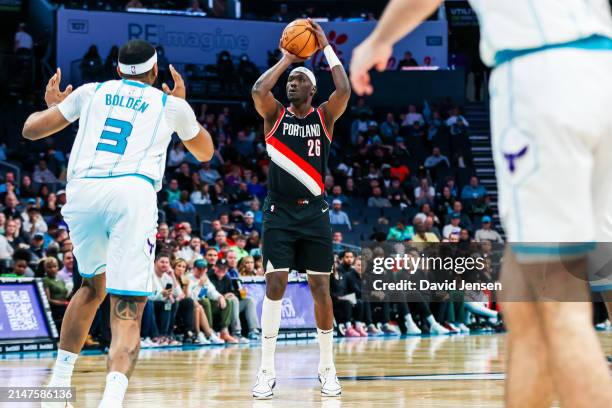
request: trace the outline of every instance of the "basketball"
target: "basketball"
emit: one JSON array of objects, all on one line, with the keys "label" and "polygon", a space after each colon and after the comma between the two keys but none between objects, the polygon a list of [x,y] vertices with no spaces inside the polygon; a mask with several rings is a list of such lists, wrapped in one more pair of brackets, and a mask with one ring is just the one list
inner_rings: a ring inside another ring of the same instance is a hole
[{"label": "basketball", "polygon": [[297,19],[289,24],[283,31],[280,44],[281,48],[298,57],[306,59],[312,55],[318,48],[318,43],[315,34],[309,29],[310,25],[306,19]]}]

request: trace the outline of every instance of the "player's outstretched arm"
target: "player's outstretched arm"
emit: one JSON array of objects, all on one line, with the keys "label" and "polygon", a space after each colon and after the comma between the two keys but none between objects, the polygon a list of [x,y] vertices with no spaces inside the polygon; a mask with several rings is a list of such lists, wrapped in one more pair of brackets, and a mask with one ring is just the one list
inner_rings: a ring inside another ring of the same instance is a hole
[{"label": "player's outstretched arm", "polygon": [[56,106],[65,99],[72,93],[72,85],[68,85],[64,91],[60,90],[59,85],[61,81],[61,70],[58,68],[56,72],[50,79],[46,87],[45,94],[45,100],[49,109],[40,112],[36,112],[30,115],[24,124],[22,134],[26,139],[33,140],[37,140],[51,135],[67,127],[71,123],[62,114]]},{"label": "player's outstretched arm", "polygon": [[316,21],[310,19],[308,20],[312,27],[311,30],[316,36],[320,48],[324,53],[331,70],[333,81],[335,86],[335,90],[330,96],[327,102],[323,103],[320,107],[325,115],[328,128],[343,114],[346,109],[350,97],[351,89],[348,77],[342,64],[329,44],[323,29]]},{"label": "player's outstretched arm", "polygon": [[196,136],[192,139],[183,141],[186,148],[201,162],[207,162],[211,160],[214,153],[214,146],[211,135],[206,129],[199,125],[199,130]]},{"label": "player's outstretched arm", "polygon": [[375,29],[359,46],[354,49],[350,65],[351,81],[353,88],[358,95],[371,94],[373,90],[368,72],[373,66],[379,71],[384,71],[391,55],[393,45],[416,27],[440,6],[443,0],[391,0],[385,10]]},{"label": "player's outstretched arm", "polygon": [[274,123],[278,116],[282,105],[274,96],[271,91],[274,87],[281,76],[293,63],[305,61],[281,49],[283,56],[280,61],[261,75],[252,87],[251,93],[257,112],[263,117],[266,122]]}]

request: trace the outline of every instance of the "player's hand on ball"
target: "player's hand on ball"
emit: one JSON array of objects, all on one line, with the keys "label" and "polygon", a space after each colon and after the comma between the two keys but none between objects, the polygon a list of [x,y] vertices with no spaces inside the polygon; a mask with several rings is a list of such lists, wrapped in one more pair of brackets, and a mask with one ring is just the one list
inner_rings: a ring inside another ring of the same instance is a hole
[{"label": "player's hand on ball", "polygon": [[186,90],[184,82],[182,76],[178,72],[173,66],[174,65],[169,65],[170,72],[172,76],[174,83],[174,87],[171,91],[169,87],[166,83],[162,83],[162,89],[166,94],[174,96],[179,98],[186,99]]},{"label": "player's hand on ball", "polygon": [[308,17],[308,21],[312,27],[310,30],[316,36],[319,48],[324,49],[329,43],[325,33],[321,26],[315,21],[309,18]]},{"label": "player's hand on ball", "polygon": [[392,54],[392,46],[389,44],[383,44],[376,42],[369,36],[366,40],[353,50],[350,66],[350,78],[353,88],[357,94],[361,95],[366,94],[372,94],[373,90],[370,80],[369,70],[373,67],[380,72],[386,69],[388,61]]},{"label": "player's hand on ball", "polygon": [[63,101],[72,91],[73,89],[72,85],[68,85],[64,91],[62,92],[59,87],[61,82],[61,69],[58,67],[56,72],[49,80],[45,90],[45,101],[48,107],[51,107],[56,105]]},{"label": "player's hand on ball", "polygon": [[293,54],[292,54],[283,48],[279,46],[279,48],[281,51],[283,55],[283,59],[289,60],[288,61],[292,64],[301,63],[306,61],[306,59],[301,58]]}]

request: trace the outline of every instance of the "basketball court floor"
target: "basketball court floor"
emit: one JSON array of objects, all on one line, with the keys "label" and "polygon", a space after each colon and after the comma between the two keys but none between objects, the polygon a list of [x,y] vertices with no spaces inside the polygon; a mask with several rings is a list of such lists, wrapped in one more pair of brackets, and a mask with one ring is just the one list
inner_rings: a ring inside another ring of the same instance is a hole
[{"label": "basketball court floor", "polygon": [[[253,401],[250,391],[259,361],[259,346],[201,347],[143,350],[128,389],[124,407],[262,407],[327,407],[499,407],[503,406],[506,334],[484,334],[482,335],[388,338],[359,338],[338,340],[335,345],[336,364],[343,389],[342,398],[320,398],[316,374],[318,359],[318,346],[314,340],[307,340],[279,342],[277,349],[277,383],[274,400]],[[54,358],[52,353],[3,356],[0,360],[2,386],[31,386],[44,384],[48,379]],[[104,354],[89,354],[79,357],[72,382],[77,388],[77,400],[73,407],[96,407],[102,395],[106,367]],[[598,333],[607,353],[612,352],[612,331]],[[1,406],[27,407],[36,405],[23,403],[8,405]]]}]

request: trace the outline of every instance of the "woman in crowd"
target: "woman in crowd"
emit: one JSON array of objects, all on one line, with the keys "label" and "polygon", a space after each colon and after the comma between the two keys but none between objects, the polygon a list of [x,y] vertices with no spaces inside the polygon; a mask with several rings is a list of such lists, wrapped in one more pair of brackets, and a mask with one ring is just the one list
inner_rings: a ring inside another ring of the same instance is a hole
[{"label": "woman in crowd", "polygon": [[242,276],[256,276],[255,262],[253,257],[251,256],[245,256],[240,260],[239,265],[239,275]]}]

